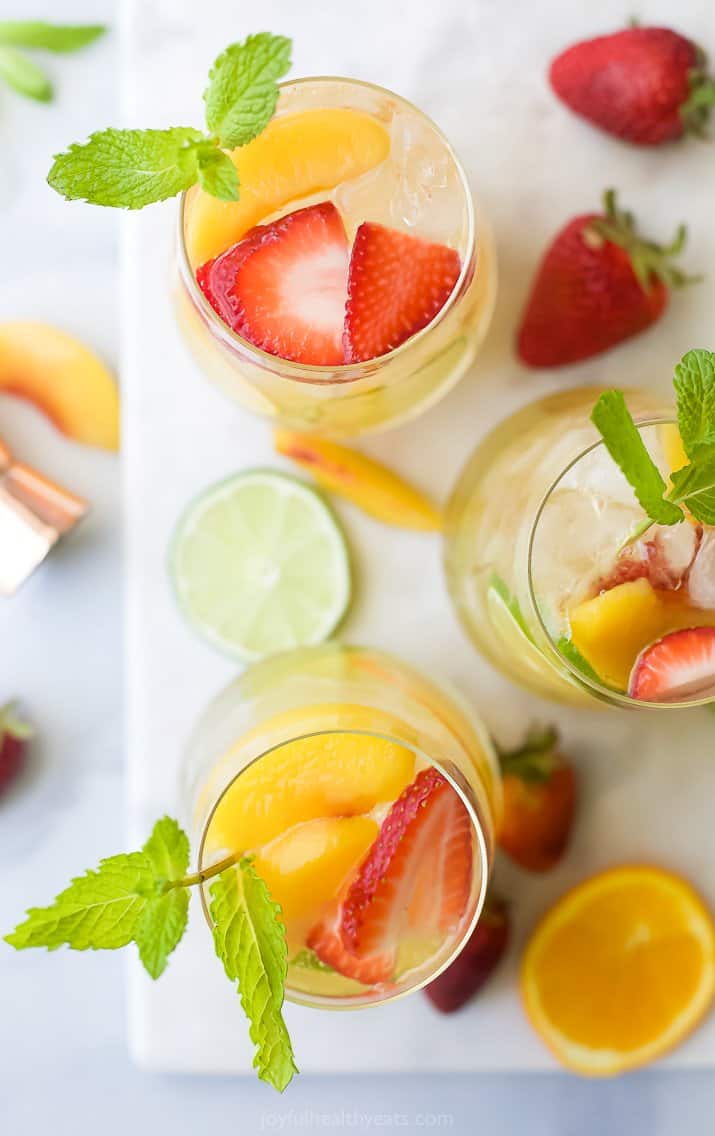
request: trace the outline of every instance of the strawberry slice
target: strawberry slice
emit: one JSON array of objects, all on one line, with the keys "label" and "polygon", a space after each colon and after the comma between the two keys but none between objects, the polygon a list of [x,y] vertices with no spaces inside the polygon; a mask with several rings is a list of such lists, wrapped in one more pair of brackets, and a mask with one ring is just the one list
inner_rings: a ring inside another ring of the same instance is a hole
[{"label": "strawberry slice", "polygon": [[320,960],[344,976],[354,979],[368,986],[386,984],[393,975],[395,961],[395,951],[390,951],[371,957],[359,958],[349,951],[343,941],[341,933],[342,908],[338,902],[333,908],[329,915],[310,931],[306,941],[309,948],[314,951]]},{"label": "strawberry slice", "polygon": [[465,912],[471,885],[472,863],[472,836],[469,815],[457,793],[435,768],[422,771],[394,803],[372,848],[363,862],[348,891],[342,906],[341,934],[345,946],[360,959],[396,950],[403,932],[409,926],[423,934],[445,933],[456,928]]},{"label": "strawberry slice", "polygon": [[453,290],[461,271],[460,257],[454,249],[426,241],[372,222],[364,222],[357,230],[350,262],[344,340],[346,362],[358,362],[378,357],[392,350],[430,323],[443,306]]},{"label": "strawberry slice", "polygon": [[219,316],[237,333],[264,351],[287,360],[313,365],[340,365],[344,360],[342,341],[348,268],[348,250],[346,234],[339,213],[332,203],[324,202],[291,213],[270,224],[256,227],[238,243],[197,270],[197,282]]},{"label": "strawberry slice", "polygon": [[654,643],[641,652],[632,670],[628,692],[635,699],[657,702],[687,701],[715,695],[715,627],[695,627],[670,633]]}]

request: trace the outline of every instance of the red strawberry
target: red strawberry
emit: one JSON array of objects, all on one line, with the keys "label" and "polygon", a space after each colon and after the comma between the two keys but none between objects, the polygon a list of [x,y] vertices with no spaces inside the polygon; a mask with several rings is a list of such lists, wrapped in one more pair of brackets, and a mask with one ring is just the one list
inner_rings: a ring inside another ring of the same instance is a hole
[{"label": "red strawberry", "polygon": [[715,697],[715,627],[696,627],[670,633],[654,643],[641,652],[632,670],[628,693],[632,698],[654,702],[669,702],[693,700],[710,696]]},{"label": "red strawberry", "polygon": [[370,222],[364,222],[357,230],[350,263],[344,339],[346,362],[357,362],[372,359],[391,351],[430,323],[444,305],[453,290],[461,271],[460,258],[455,250]]},{"label": "red strawberry", "polygon": [[532,871],[546,871],[555,865],[562,856],[569,841],[575,808],[576,790],[574,770],[557,750],[558,736],[553,728],[530,731],[523,747],[500,756],[503,779],[503,794],[504,802],[502,823],[498,836],[499,845],[522,867]]},{"label": "red strawberry", "polygon": [[32,729],[15,715],[15,703],[9,703],[0,708],[0,794],[4,791],[19,773],[24,763],[26,747],[26,742],[32,735]]},{"label": "red strawberry", "polygon": [[640,238],[636,232],[633,215],[618,210],[613,190],[605,193],[605,215],[581,215],[570,221],[557,235],[548,249],[537,272],[518,335],[518,354],[528,366],[549,367],[573,363],[591,357],[644,330],[659,319],[666,306],[670,288],[688,283],[689,277],[668,261],[682,250],[686,235],[684,227],[680,228],[672,244],[665,248]]},{"label": "red strawberry", "polygon": [[409,927],[425,934],[445,934],[457,928],[466,910],[471,886],[472,862],[472,835],[470,817],[458,794],[435,768],[423,770],[392,806],[371,849],[346,892],[330,915],[309,933],[308,945],[322,960],[347,976],[371,983],[388,981],[394,971],[397,949],[404,931]]},{"label": "red strawberry", "polygon": [[466,909],[471,885],[472,861],[472,838],[471,823],[466,808],[456,792],[436,769],[431,767],[422,771],[394,803],[381,827],[379,835],[349,888],[342,906],[341,934],[345,945],[360,958],[396,949],[406,923],[426,933],[445,933],[456,928]]},{"label": "red strawberry", "polygon": [[458,956],[447,969],[425,988],[425,994],[440,1012],[449,1013],[458,1009],[474,996],[488,980],[504,953],[509,940],[509,919],[507,906],[503,900],[489,895],[486,901],[476,928]]},{"label": "red strawberry", "polygon": [[632,27],[619,32],[578,43],[558,56],[550,67],[550,82],[556,94],[575,112],[611,134],[636,144],[653,146],[680,138],[686,133],[704,134],[711,108],[715,103],[715,82],[705,74],[705,56],[695,44],[667,28],[651,27]]},{"label": "red strawberry", "polygon": [[271,224],[257,227],[233,247],[197,270],[197,282],[219,315],[234,331],[264,351],[282,358],[310,365],[338,366],[344,362],[342,341],[348,266],[347,238],[340,215],[332,203],[325,202],[290,213]]}]

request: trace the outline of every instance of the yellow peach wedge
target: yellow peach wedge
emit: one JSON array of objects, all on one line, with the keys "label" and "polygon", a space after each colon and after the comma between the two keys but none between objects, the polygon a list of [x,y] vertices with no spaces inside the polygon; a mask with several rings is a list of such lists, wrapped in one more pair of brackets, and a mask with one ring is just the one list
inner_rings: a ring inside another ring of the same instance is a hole
[{"label": "yellow peach wedge", "polygon": [[343,108],[325,108],[276,117],[256,139],[230,154],[237,170],[241,189],[239,202],[224,202],[200,190],[193,190],[187,199],[184,227],[187,255],[194,270],[236,243],[251,228],[290,203],[333,188],[363,174],[383,161],[389,155],[390,139],[384,126],[369,114]]},{"label": "yellow peach wedge", "polygon": [[286,430],[277,430],[274,436],[276,450],[280,455],[289,458],[312,475],[322,488],[343,496],[380,521],[398,527],[421,531],[440,531],[443,520],[438,509],[426,496],[381,464],[355,451],[312,435]]},{"label": "yellow peach wedge", "polygon": [[76,339],[50,325],[32,322],[0,323],[0,394],[14,395],[30,402],[48,416],[61,432],[80,443],[116,451],[119,444],[119,402],[116,384],[111,374],[96,355]]}]

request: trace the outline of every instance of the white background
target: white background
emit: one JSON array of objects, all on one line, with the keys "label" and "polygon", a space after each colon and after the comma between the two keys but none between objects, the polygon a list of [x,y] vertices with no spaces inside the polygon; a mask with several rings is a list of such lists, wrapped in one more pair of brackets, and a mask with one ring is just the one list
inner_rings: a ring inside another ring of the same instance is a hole
[{"label": "white background", "polygon": [[[451,1113],[451,1131],[592,1133],[628,1128],[637,1133],[699,1132],[709,1128],[715,1095],[711,1074],[647,1072],[617,1083],[591,1085],[560,1075],[299,1079],[282,1101],[252,1080],[152,1077],[133,1071],[126,1058],[123,1025],[123,968],[119,957],[56,953],[50,961],[39,954],[16,955],[3,951],[0,973],[0,1110],[3,1130],[23,1136],[46,1130],[119,1133],[132,1126],[141,1134],[156,1128],[192,1133],[227,1123],[241,1133],[279,1128],[340,1131],[314,1114],[343,1112],[342,1128],[361,1130],[353,1112],[392,1118],[392,1128],[408,1118],[407,1130],[419,1131],[418,1113]],[[121,542],[116,459],[83,451],[58,438],[31,409],[1,401],[0,429],[20,453],[95,502],[94,517],[1,614],[4,649],[0,661],[0,690],[21,692],[41,731],[27,779],[0,804],[0,853],[5,870],[0,896],[0,927],[12,926],[26,903],[44,901],[75,871],[123,844],[123,792],[121,616]],[[82,57],[51,60],[59,94],[53,108],[35,107],[0,89],[0,232],[3,272],[0,281],[0,318],[44,317],[78,332],[113,362],[117,357],[116,218],[102,211],[67,207],[42,184],[51,153],[103,123],[117,122],[117,34]],[[117,20],[111,4],[63,0],[60,14],[56,3],[10,4],[2,0],[0,17],[39,15],[66,20]],[[645,165],[624,156],[627,186],[667,196],[671,162],[698,160],[673,154]],[[541,202],[538,228],[528,249],[501,248],[506,277],[513,281],[560,218]],[[658,330],[633,353],[624,347],[621,362],[658,367]],[[197,19],[196,5],[146,3],[148,37],[157,14]],[[707,43],[705,3],[681,4],[681,22]],[[491,350],[503,349],[510,333],[510,313],[501,312],[490,340]],[[525,185],[515,191],[516,205],[530,206]],[[524,5],[499,5],[518,22]],[[371,78],[369,65],[357,58],[353,72]],[[694,176],[689,187],[694,197],[706,191]],[[209,21],[214,3],[203,3],[199,13]],[[453,134],[448,106],[439,120]],[[554,27],[555,48],[569,36]],[[697,234],[712,247],[713,232]],[[642,17],[665,9],[651,4]]]}]

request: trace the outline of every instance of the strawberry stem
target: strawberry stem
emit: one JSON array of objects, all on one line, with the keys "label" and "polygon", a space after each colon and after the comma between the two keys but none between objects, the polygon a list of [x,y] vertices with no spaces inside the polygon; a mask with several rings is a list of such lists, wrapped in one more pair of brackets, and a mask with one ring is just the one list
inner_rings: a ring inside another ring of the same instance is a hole
[{"label": "strawberry stem", "polygon": [[530,727],[523,744],[515,749],[506,751],[497,749],[501,770],[503,776],[514,775],[527,782],[542,782],[548,780],[552,773],[561,763],[557,750],[559,735],[555,726],[538,727]]},{"label": "strawberry stem", "polygon": [[715,81],[703,68],[695,68],[689,74],[690,94],[687,100],[680,106],[680,115],[686,132],[702,139],[709,138],[707,130],[711,110],[715,105]]},{"label": "strawberry stem", "polygon": [[670,261],[682,252],[687,239],[687,228],[683,225],[679,226],[671,243],[664,246],[643,238],[639,235],[633,213],[618,208],[616,191],[611,188],[604,192],[604,216],[590,221],[586,231],[619,246],[627,252],[635,274],[644,291],[649,291],[654,279],[672,288],[696,282],[702,278],[689,275]]},{"label": "strawberry stem", "polygon": [[16,710],[17,706],[17,701],[13,700],[0,707],[0,741],[4,735],[8,735],[18,740],[27,740],[33,736],[34,731],[30,724],[21,719],[17,714]]}]

